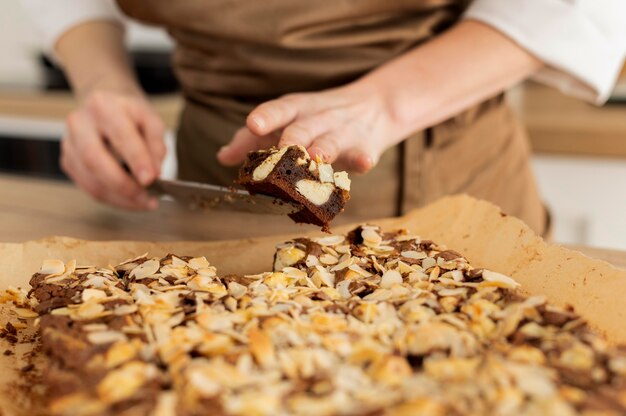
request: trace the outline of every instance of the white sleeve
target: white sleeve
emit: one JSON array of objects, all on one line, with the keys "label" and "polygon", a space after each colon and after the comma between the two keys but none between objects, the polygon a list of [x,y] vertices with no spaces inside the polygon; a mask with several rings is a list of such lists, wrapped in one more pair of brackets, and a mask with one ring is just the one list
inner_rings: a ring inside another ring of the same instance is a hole
[{"label": "white sleeve", "polygon": [[122,15],[113,0],[21,0],[24,7],[29,13],[42,33],[45,48],[47,52],[53,52],[53,48],[56,41],[68,30],[77,25],[90,20],[112,20],[122,22]]},{"label": "white sleeve", "polygon": [[475,0],[466,11],[465,17],[483,22],[497,29],[544,62],[546,66],[534,75],[534,79],[555,87],[567,94],[576,96],[601,105],[609,97],[623,63],[626,52],[626,0]]}]

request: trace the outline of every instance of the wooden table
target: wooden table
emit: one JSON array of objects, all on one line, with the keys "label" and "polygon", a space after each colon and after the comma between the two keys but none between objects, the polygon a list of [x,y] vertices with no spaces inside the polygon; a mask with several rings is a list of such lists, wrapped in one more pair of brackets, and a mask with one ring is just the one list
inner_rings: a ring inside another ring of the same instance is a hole
[{"label": "wooden table", "polygon": [[[4,175],[0,175],[0,242],[19,242],[57,235],[93,240],[105,240],[202,241],[223,239],[225,234],[235,238],[247,238],[260,235],[250,231],[257,221],[267,221],[267,216],[258,217],[228,212],[206,212],[190,211],[172,203],[163,203],[157,212],[135,213],[118,210],[98,203],[69,183]],[[571,247],[592,257],[605,260],[619,267],[626,268],[626,252],[584,247]],[[287,217],[271,217],[275,234],[310,231],[312,227],[293,224]]]},{"label": "wooden table", "polygon": [[[250,231],[255,228],[256,223],[268,220],[268,216],[262,215],[258,216],[229,212],[219,212],[191,211],[172,202],[162,202],[160,208],[153,212],[128,212],[100,204],[68,182],[37,179],[6,175],[0,175],[0,241],[9,242],[19,242],[53,236],[67,236],[91,240],[112,240],[195,241],[218,240],[226,238],[245,238],[261,235]],[[272,226],[274,233],[303,232],[313,230],[312,226],[297,225],[285,216],[271,216]]]}]

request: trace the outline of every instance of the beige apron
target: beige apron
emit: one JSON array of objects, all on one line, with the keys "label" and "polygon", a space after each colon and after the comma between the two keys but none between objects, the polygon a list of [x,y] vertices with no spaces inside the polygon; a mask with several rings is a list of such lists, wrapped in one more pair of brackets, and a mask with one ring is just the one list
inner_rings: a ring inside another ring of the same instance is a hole
[{"label": "beige apron", "polygon": [[[236,176],[237,168],[225,168],[218,164],[215,156],[218,149],[230,141],[235,131],[242,126],[249,111],[262,102],[290,92],[317,91],[345,84],[440,33],[457,21],[469,2],[461,0],[263,0],[189,0],[173,2],[168,0],[117,0],[121,8],[130,16],[147,23],[165,26],[176,42],[173,62],[187,101],[181,118],[178,136],[179,177],[187,179],[229,185]],[[339,222],[345,223],[398,215],[448,194],[465,193],[494,202],[506,213],[519,217],[538,233],[547,233],[547,216],[538,194],[529,162],[529,150],[524,131],[500,96],[479,105],[433,128],[417,133],[384,154],[376,168],[366,175],[353,177],[352,198]],[[259,221],[259,226],[272,233],[272,221]]]}]

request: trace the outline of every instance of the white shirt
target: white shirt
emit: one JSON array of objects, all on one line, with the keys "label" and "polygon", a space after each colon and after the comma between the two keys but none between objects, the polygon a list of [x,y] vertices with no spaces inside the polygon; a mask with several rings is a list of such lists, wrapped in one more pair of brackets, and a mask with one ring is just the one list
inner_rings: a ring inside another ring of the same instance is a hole
[{"label": "white shirt", "polygon": [[[579,97],[597,104],[602,104],[610,95],[626,55],[626,0],[474,0],[463,18],[478,20],[498,30],[543,61],[547,65],[534,75],[534,79],[557,88],[567,94]],[[122,17],[113,0],[22,0],[23,4],[29,9],[41,30],[49,50],[63,33],[75,25],[90,20],[110,19],[120,21]]]}]

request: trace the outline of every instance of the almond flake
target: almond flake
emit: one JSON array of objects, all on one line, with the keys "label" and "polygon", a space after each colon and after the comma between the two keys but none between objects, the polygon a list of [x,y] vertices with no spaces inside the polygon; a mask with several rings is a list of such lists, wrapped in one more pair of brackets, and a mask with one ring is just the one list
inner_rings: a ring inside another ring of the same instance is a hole
[{"label": "almond flake", "polygon": [[319,176],[320,181],[324,183],[334,183],[334,173],[333,169],[331,165],[326,163],[320,163],[318,168]]},{"label": "almond flake", "polygon": [[61,260],[55,259],[46,259],[43,263],[39,272],[39,273],[49,275],[57,275],[65,273],[65,264]]},{"label": "almond flake", "polygon": [[322,254],[319,259],[321,262],[327,265],[333,265],[338,263],[338,258],[330,254]]},{"label": "almond flake", "polygon": [[309,254],[306,258],[305,263],[307,267],[312,267],[319,264],[319,260],[318,258],[314,256]]},{"label": "almond flake", "polygon": [[348,299],[352,297],[351,292],[350,294],[349,288],[351,281],[349,280],[343,280],[336,285],[336,288],[341,297],[345,299]]},{"label": "almond flake", "polygon": [[371,243],[375,245],[380,244],[382,241],[382,237],[377,233],[375,229],[371,228],[364,228],[361,233],[362,238],[366,241],[365,242]]},{"label": "almond flake", "polygon": [[18,317],[21,318],[26,319],[35,318],[39,316],[36,312],[30,309],[25,308],[21,308],[17,307],[19,308],[13,308],[13,310]]},{"label": "almond flake", "polygon": [[343,236],[337,235],[330,235],[332,236],[323,237],[314,239],[314,241],[323,246],[332,246],[337,245],[342,243],[345,239]]},{"label": "almond flake", "polygon": [[105,331],[93,331],[88,333],[86,337],[90,343],[98,345],[112,343],[120,341],[125,341],[126,337],[123,333],[116,331],[110,330]]},{"label": "almond flake", "polygon": [[427,257],[422,260],[421,267],[426,271],[436,266],[437,263],[435,259],[431,257]]},{"label": "almond flake", "polygon": [[231,296],[236,299],[239,299],[243,297],[247,292],[247,287],[238,283],[233,281],[228,284],[228,291],[230,295]]},{"label": "almond flake", "polygon": [[83,290],[81,297],[83,302],[87,302],[94,299],[103,299],[107,298],[107,294],[104,291],[97,289],[88,288]]},{"label": "almond flake", "polygon": [[104,306],[98,303],[94,302],[90,302],[88,303],[81,304],[78,308],[76,313],[79,318],[86,319],[93,319],[98,317],[102,315],[105,311]]},{"label": "almond flake", "polygon": [[485,281],[491,283],[496,284],[500,287],[508,288],[512,289],[520,286],[520,284],[511,278],[505,275],[495,272],[488,270],[483,270],[482,276]]},{"label": "almond flake", "polygon": [[210,265],[206,257],[202,256],[203,257],[198,257],[190,259],[188,263],[189,267],[190,267],[195,270],[205,269],[210,267]]},{"label": "almond flake", "polygon": [[130,272],[129,277],[132,279],[139,280],[151,277],[159,271],[160,266],[160,262],[154,258],[143,263],[136,267]]},{"label": "almond flake", "polygon": [[357,264],[353,264],[349,266],[349,269],[359,274],[364,277],[371,277],[372,275],[373,274],[365,270],[358,265]]},{"label": "almond flake", "polygon": [[384,273],[381,279],[380,286],[385,289],[389,289],[395,285],[402,284],[403,280],[402,275],[396,270],[389,270]]},{"label": "almond flake", "polygon": [[427,257],[427,254],[423,252],[413,251],[415,250],[411,250],[407,251],[404,251],[400,253],[402,257],[406,258],[415,259],[423,259]]}]

